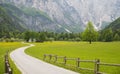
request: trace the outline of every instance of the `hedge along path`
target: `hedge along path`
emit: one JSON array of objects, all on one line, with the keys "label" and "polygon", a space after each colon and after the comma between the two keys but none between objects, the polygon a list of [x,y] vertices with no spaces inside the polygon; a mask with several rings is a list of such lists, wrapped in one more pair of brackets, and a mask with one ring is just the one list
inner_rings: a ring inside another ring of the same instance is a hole
[{"label": "hedge along path", "polygon": [[10,56],[12,60],[13,60],[16,65],[20,70],[22,73],[23,74],[80,74],[69,70],[64,69],[50,64],[37,59],[24,53],[24,50],[33,46],[35,45],[31,44],[28,46],[22,47],[17,49],[10,53]]}]

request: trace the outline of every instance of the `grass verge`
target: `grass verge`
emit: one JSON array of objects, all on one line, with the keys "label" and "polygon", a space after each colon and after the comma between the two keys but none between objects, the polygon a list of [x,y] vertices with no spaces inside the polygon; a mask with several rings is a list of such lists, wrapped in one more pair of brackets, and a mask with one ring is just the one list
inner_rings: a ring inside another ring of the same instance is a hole
[{"label": "grass verge", "polygon": [[[5,69],[4,71],[5,67],[4,66],[4,56],[8,50],[9,52],[9,53],[15,49],[26,45],[19,42],[0,42],[0,74],[4,74]],[[21,74],[21,73],[17,68],[11,59],[9,57],[11,67],[13,70],[13,74]]]}]

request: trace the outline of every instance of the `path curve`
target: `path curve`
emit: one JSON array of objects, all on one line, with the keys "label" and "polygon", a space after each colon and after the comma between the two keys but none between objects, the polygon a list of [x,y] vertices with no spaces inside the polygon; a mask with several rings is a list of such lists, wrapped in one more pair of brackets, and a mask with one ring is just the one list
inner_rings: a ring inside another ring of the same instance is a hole
[{"label": "path curve", "polygon": [[29,45],[31,46],[27,46],[19,48],[10,53],[10,56],[11,58],[14,62],[18,68],[22,73],[23,74],[78,74],[78,73],[68,70],[58,67],[42,61],[35,58],[24,53],[24,50],[33,46],[35,45],[31,44]]}]

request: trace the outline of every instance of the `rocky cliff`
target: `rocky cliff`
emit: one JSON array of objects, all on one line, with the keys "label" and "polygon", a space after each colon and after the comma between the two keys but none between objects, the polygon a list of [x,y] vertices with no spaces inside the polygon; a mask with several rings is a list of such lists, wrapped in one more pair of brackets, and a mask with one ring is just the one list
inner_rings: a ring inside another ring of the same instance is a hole
[{"label": "rocky cliff", "polygon": [[[110,22],[111,22],[120,16],[120,0],[87,0],[2,0],[1,3],[9,3],[18,7],[21,9],[26,8],[33,9],[33,8],[38,11],[41,11],[49,17],[52,22],[50,25],[50,22],[44,23],[46,22],[42,19],[42,20],[36,20],[41,18],[28,17],[30,18],[23,21],[27,22],[28,27],[31,26],[33,27],[31,28],[36,28],[37,30],[37,31],[41,29],[42,31],[44,27],[45,31],[47,29],[51,29],[56,28],[53,30],[58,31],[63,31],[63,30],[67,32],[77,32],[81,31],[86,27],[86,23],[89,21],[91,21],[95,24],[94,25],[98,30],[102,28]],[[40,23],[43,21],[44,21],[42,24]],[[22,18],[24,18],[23,16]],[[37,26],[38,25],[40,26]]]}]

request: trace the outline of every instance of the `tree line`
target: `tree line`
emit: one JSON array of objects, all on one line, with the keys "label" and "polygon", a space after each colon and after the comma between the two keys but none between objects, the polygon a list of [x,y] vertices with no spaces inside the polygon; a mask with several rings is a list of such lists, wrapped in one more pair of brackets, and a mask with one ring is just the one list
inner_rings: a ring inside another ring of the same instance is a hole
[{"label": "tree line", "polygon": [[[52,41],[88,41],[91,45],[91,42],[96,41],[103,41],[107,42],[116,41],[120,41],[120,29],[118,29],[114,31],[110,28],[102,30],[103,31],[97,31],[94,27],[92,23],[93,22],[88,22],[86,29],[82,32],[78,33],[63,33],[65,32],[59,33],[49,32],[45,31],[47,32],[36,32],[32,31],[18,32],[19,31],[15,32],[11,32],[1,33],[0,31],[0,41],[4,40],[13,41],[17,39],[18,40],[25,40],[27,42],[37,42]],[[4,34],[6,35],[3,35]]]}]

